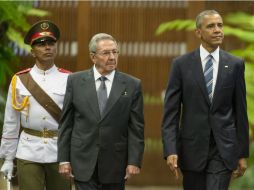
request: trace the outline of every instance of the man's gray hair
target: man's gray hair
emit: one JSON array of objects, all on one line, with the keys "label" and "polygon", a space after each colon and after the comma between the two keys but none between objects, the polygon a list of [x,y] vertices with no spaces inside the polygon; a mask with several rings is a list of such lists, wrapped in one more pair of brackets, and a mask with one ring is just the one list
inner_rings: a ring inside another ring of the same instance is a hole
[{"label": "man's gray hair", "polygon": [[111,40],[115,42],[117,46],[117,43],[115,39],[110,35],[105,33],[97,33],[99,34],[95,34],[91,39],[89,45],[89,50],[91,53],[95,53],[97,49],[97,45],[99,41],[104,40]]},{"label": "man's gray hair", "polygon": [[217,11],[213,10],[206,10],[202,12],[197,15],[196,20],[196,26],[197,30],[199,28],[201,28],[201,26],[203,19],[206,15],[213,15],[217,14],[220,15]]}]

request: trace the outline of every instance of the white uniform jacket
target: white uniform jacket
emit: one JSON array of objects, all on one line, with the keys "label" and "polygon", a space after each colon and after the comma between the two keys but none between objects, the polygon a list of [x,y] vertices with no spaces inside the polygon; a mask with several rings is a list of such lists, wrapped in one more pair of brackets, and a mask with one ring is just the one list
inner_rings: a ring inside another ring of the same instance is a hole
[{"label": "white uniform jacket", "polygon": [[[22,159],[35,162],[44,163],[51,163],[57,161],[57,137],[49,138],[44,138],[30,135],[22,131],[19,136],[20,126],[40,131],[46,128],[49,130],[58,130],[58,124],[50,114],[36,101],[28,90],[24,86],[17,76],[16,89],[16,93],[17,99],[22,99],[26,96],[29,96],[29,105],[25,107],[22,111],[16,111],[12,106],[12,94],[11,85],[10,85],[6,104],[3,131],[0,152],[0,156],[8,160],[12,160],[16,157]],[[69,73],[63,72],[54,65],[52,68],[46,71],[41,70],[35,65],[30,71],[31,76],[42,89],[55,101],[58,106],[62,109],[66,86],[68,74]]]}]

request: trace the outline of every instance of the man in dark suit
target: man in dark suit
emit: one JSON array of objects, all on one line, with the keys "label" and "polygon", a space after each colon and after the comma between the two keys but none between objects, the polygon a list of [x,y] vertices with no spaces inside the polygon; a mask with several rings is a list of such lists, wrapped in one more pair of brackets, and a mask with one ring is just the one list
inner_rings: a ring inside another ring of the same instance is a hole
[{"label": "man in dark suit", "polygon": [[139,173],[141,165],[144,148],[144,129],[143,106],[143,99],[140,80],[134,77],[116,70],[118,61],[119,52],[116,40],[110,35],[104,33],[100,33],[92,37],[89,45],[90,57],[94,64],[93,68],[72,74],[68,77],[67,87],[62,116],[59,128],[58,153],[58,159],[60,163],[59,172],[66,177],[74,175],[76,190],[124,190],[125,181],[133,175]]},{"label": "man in dark suit", "polygon": [[176,58],[173,62],[165,97],[164,114],[162,125],[162,136],[164,148],[164,156],[170,169],[177,178],[179,174],[178,165],[183,173],[183,186],[185,190],[227,190],[233,172],[235,176],[242,176],[247,168],[246,158],[248,157],[249,153],[248,121],[246,107],[246,93],[244,75],[244,61],[220,49],[219,46],[223,40],[223,22],[219,13],[213,10],[207,10],[200,13],[196,19],[196,33],[201,41],[200,47],[192,52]]}]

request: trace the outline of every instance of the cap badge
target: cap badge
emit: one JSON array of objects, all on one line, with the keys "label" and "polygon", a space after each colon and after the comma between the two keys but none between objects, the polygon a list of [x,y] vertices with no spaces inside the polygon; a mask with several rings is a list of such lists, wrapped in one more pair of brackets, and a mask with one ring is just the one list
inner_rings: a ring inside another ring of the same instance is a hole
[{"label": "cap badge", "polygon": [[49,24],[47,22],[43,22],[40,26],[42,30],[47,30],[49,28]]}]

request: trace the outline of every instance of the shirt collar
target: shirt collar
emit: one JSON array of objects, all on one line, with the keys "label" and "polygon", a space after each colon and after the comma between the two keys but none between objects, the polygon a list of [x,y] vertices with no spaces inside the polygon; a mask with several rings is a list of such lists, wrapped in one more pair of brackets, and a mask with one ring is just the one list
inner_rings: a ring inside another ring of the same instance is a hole
[{"label": "shirt collar", "polygon": [[214,60],[218,63],[219,61],[219,46],[214,52],[210,53],[202,46],[202,43],[200,46],[200,53],[201,61],[203,62],[207,59],[208,55],[212,54],[210,55],[212,55]]},{"label": "shirt collar", "polygon": [[[96,81],[102,76],[97,70],[94,64],[93,68],[95,81]],[[113,81],[115,73],[115,70],[112,71],[112,72],[104,76],[107,78],[107,81],[108,79],[111,83]]]},{"label": "shirt collar", "polygon": [[45,71],[40,69],[41,68],[37,68],[39,67],[35,64],[33,67],[33,69],[36,73],[46,75],[46,74],[50,74],[56,71],[57,69],[58,68],[54,65],[49,69]]}]

